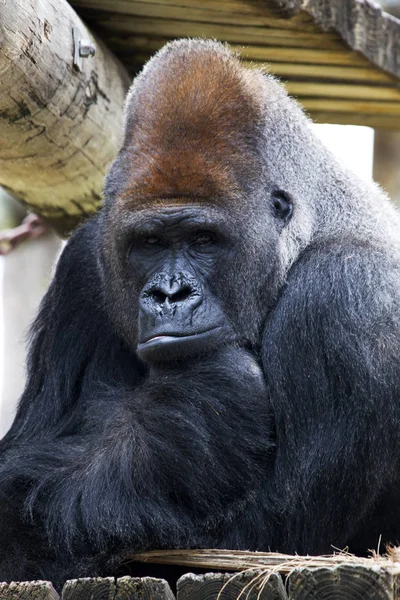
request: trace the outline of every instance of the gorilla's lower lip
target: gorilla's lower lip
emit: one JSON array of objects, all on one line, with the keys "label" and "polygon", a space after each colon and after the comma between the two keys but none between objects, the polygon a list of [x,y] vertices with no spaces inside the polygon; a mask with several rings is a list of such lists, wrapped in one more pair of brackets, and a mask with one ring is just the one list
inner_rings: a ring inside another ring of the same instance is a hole
[{"label": "gorilla's lower lip", "polygon": [[168,341],[168,340],[181,339],[196,337],[209,333],[215,330],[220,328],[218,327],[213,327],[208,329],[190,334],[176,333],[172,332],[164,333],[160,333],[138,344],[142,346],[163,340]]},{"label": "gorilla's lower lip", "polygon": [[143,342],[140,342],[137,347],[137,352],[140,358],[151,361],[168,361],[174,358],[189,356],[199,351],[201,351],[209,347],[213,347],[218,341],[222,341],[223,337],[220,333],[221,325],[205,330],[189,334],[174,333],[170,332],[166,333],[159,333]]}]

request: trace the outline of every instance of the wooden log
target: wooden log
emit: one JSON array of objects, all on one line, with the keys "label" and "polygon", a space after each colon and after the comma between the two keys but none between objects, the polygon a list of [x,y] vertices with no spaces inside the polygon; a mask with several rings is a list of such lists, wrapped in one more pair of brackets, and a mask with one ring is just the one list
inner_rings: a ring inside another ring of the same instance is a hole
[{"label": "wooden log", "polygon": [[240,573],[233,574],[219,573],[208,573],[204,575],[195,575],[190,572],[179,579],[177,585],[177,600],[222,600],[287,600],[287,595],[280,575],[275,573],[268,573],[264,571],[247,571]]},{"label": "wooden log", "polygon": [[287,587],[290,600],[308,600],[316,598],[320,600],[398,600],[397,590],[396,575],[377,566],[368,567],[344,564],[333,568],[317,568],[313,569],[305,568],[294,569],[287,579]]},{"label": "wooden log", "polygon": [[168,584],[165,580],[148,577],[140,578],[134,578],[127,576],[118,579],[116,583],[116,591],[115,600],[132,600],[136,599],[145,600],[175,600],[175,597]]},{"label": "wooden log", "polygon": [[113,577],[109,577],[105,578],[84,578],[66,581],[62,591],[62,600],[86,600],[90,599],[97,600],[115,600],[116,590],[116,585]]},{"label": "wooden log", "polygon": [[37,581],[33,582],[13,582],[9,584],[5,583],[0,583],[0,600],[59,600],[59,596],[50,582],[42,581]]},{"label": "wooden log", "polygon": [[[1,76],[0,99],[0,184],[24,201],[29,208],[53,222],[73,222],[97,209],[106,168],[115,155],[119,146],[122,126],[122,110],[125,94],[130,81],[126,71],[108,49],[90,33],[66,0],[15,0],[11,2],[0,2],[0,68]],[[95,57],[83,58],[81,72],[74,66],[74,27],[78,38],[90,40],[96,47]]]}]

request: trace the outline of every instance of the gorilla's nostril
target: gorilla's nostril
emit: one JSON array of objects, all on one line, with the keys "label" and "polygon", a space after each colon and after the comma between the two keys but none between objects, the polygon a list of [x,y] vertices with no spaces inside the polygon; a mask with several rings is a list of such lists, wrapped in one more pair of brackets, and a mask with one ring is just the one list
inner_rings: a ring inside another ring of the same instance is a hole
[{"label": "gorilla's nostril", "polygon": [[158,304],[163,304],[165,301],[167,297],[167,294],[158,289],[155,289],[151,291],[151,295],[154,301]]},{"label": "gorilla's nostril", "polygon": [[181,289],[174,293],[169,295],[169,300],[174,303],[181,302],[189,298],[192,292],[192,290],[189,286],[185,286],[181,288]]},{"label": "gorilla's nostril", "polygon": [[164,304],[167,299],[172,303],[177,303],[182,302],[188,299],[192,295],[192,290],[190,286],[184,286],[176,292],[170,292],[164,291],[158,288],[151,290],[150,295],[154,302],[160,305]]}]

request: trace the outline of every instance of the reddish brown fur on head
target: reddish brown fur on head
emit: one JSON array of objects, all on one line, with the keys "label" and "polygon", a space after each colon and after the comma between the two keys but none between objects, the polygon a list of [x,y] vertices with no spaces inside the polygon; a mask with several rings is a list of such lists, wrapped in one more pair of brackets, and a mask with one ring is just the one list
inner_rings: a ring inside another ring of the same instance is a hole
[{"label": "reddish brown fur on head", "polygon": [[182,40],[167,45],[147,65],[133,84],[126,103],[126,127],[124,143],[121,153],[125,171],[123,190],[117,195],[125,202],[132,202],[189,197],[201,199],[235,196],[238,192],[242,192],[251,179],[250,173],[257,172],[257,128],[262,116],[260,87],[264,75],[259,71],[245,69],[227,48],[215,42],[200,40]]}]

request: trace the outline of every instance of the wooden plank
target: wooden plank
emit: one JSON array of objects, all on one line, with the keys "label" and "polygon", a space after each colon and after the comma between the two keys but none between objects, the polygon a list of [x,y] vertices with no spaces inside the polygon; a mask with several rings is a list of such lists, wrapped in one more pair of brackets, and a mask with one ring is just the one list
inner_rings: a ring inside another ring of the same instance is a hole
[{"label": "wooden plank", "polygon": [[[316,112],[320,111],[336,113],[352,113],[356,115],[359,113],[374,115],[385,115],[395,117],[400,121],[399,117],[400,115],[400,103],[390,102],[372,102],[357,100],[342,100],[338,99],[297,97],[297,99],[305,106],[307,110]],[[400,126],[399,121],[397,128]]]},{"label": "wooden plank", "polygon": [[148,577],[140,578],[134,578],[128,576],[117,579],[115,600],[175,600],[175,596],[172,592],[170,587],[165,580]]},{"label": "wooden plank", "polygon": [[317,568],[313,569],[305,568],[294,569],[287,579],[287,587],[290,600],[308,600],[315,598],[319,600],[331,599],[352,600],[395,600],[395,576],[388,571],[377,566],[368,567],[343,564],[333,568]]},{"label": "wooden plank", "polygon": [[[257,2],[245,0],[220,0],[216,3],[215,0],[140,0],[141,3],[149,6],[148,11],[152,10],[152,5],[171,6],[179,6],[182,10],[194,8],[201,8],[206,9],[210,14],[224,12],[228,14],[237,14],[270,17],[276,18],[279,11],[274,8],[272,10],[266,1]],[[286,21],[288,28],[296,27],[301,24],[314,30],[320,30],[306,12],[297,13],[291,20],[281,19],[282,21]],[[98,7],[102,10],[110,10],[110,0],[72,0],[71,4],[78,7],[89,6]],[[129,14],[133,7],[137,4],[138,0],[112,0],[112,11]]]},{"label": "wooden plank", "polygon": [[370,61],[379,67],[400,77],[400,62],[398,58],[400,54],[400,24],[398,20],[383,11],[377,2],[366,2],[358,0],[329,0],[329,2],[293,2],[293,0],[273,0],[271,4],[276,4],[292,16],[300,11],[304,10],[326,31],[332,30],[338,32],[343,40],[352,48],[362,52]]},{"label": "wooden plank", "polygon": [[37,581],[33,582],[13,582],[9,584],[5,583],[0,583],[0,600],[59,600],[59,596],[50,582],[42,581]]},{"label": "wooden plank", "polygon": [[400,90],[392,87],[357,85],[358,84],[351,85],[327,83],[300,82],[288,81],[285,86],[290,94],[295,96],[326,97],[330,98],[363,100],[374,101],[385,101],[398,102],[400,108]]},{"label": "wooden plank", "polygon": [[[313,50],[302,48],[284,47],[268,45],[269,40],[267,35],[264,40],[264,45],[253,45],[244,47],[232,43],[231,47],[239,52],[243,59],[265,62],[282,62],[299,64],[349,66],[371,68],[371,64],[362,55],[345,49],[336,51],[320,49]],[[105,31],[103,36],[110,47],[124,59],[124,52],[127,58],[130,51],[134,54],[138,50],[149,55],[162,47],[170,39],[167,37],[157,36],[153,34],[146,36],[138,34],[134,35],[120,36],[117,32],[110,33]]]},{"label": "wooden plank", "polygon": [[114,600],[116,593],[116,585],[113,577],[106,578],[85,578],[67,581],[64,586],[62,592],[62,600]]},{"label": "wooden plank", "polygon": [[[269,42],[279,46],[288,47],[294,47],[315,49],[320,48],[342,51],[344,44],[335,33],[310,33],[298,31],[291,31],[262,27],[243,27],[239,25],[229,25],[155,18],[113,14],[114,13],[98,13],[92,22],[104,32],[111,31],[120,34],[159,35],[167,38],[190,37],[207,37],[238,44],[261,44]],[[82,9],[79,13],[91,23],[90,13]]]},{"label": "wooden plank", "polygon": [[[393,76],[381,71],[368,67],[358,67],[322,65],[315,65],[293,63],[273,62],[269,62],[267,66],[268,71],[280,77],[297,78],[303,78],[309,81],[315,80],[325,85],[325,81],[331,81],[336,80],[339,82],[364,82],[370,84],[380,84],[397,85],[398,81]],[[259,63],[253,63],[257,68]],[[368,85],[369,90],[373,85]]]},{"label": "wooden plank", "polygon": [[219,573],[208,573],[204,575],[196,575],[189,573],[179,579],[177,585],[177,600],[222,600],[237,600],[241,598],[244,600],[287,600],[287,595],[280,575],[275,573],[269,573],[265,571],[247,571],[235,574]]},{"label": "wooden plank", "polygon": [[[328,82],[347,83],[347,85],[354,83],[372,83],[368,88],[372,88],[377,84],[397,84],[394,77],[386,73],[366,67],[343,67],[326,65],[326,66],[277,62],[257,62],[242,61],[249,68],[258,68],[263,67],[269,73],[281,78],[290,80],[303,79],[309,82],[315,81],[322,85]],[[150,58],[149,54],[135,52],[134,55],[125,57],[125,64],[134,66],[135,70],[140,69],[143,65]]]},{"label": "wooden plank", "polygon": [[[0,2],[0,67],[1,77],[0,100],[0,183],[26,202],[30,209],[50,219],[78,218],[97,209],[106,169],[118,150],[122,128],[122,109],[127,88],[131,82],[127,72],[101,41],[92,36],[66,0],[13,0],[13,2]],[[96,48],[96,56],[83,59],[81,72],[73,67],[74,46],[72,32],[74,27],[78,28],[81,37],[91,40]]]},{"label": "wooden plank", "polygon": [[303,21],[282,19],[276,18],[276,14],[267,9],[249,14],[242,10],[244,5],[239,6],[234,12],[222,4],[218,3],[216,8],[195,2],[186,3],[186,5],[176,1],[167,3],[139,1],[119,0],[111,5],[109,0],[74,0],[73,5],[80,9],[89,9],[96,12],[97,18],[100,12],[135,16],[188,21],[196,21],[206,23],[237,24],[238,22],[242,26],[251,26],[258,27],[265,26],[279,28],[285,30],[300,30],[304,33],[317,33],[321,31],[309,18],[309,25]]},{"label": "wooden plank", "polygon": [[398,116],[382,115],[359,113],[341,113],[318,111],[310,111],[310,115],[316,123],[321,123],[360,125],[375,128],[379,128],[393,130],[400,130],[400,120]]}]

